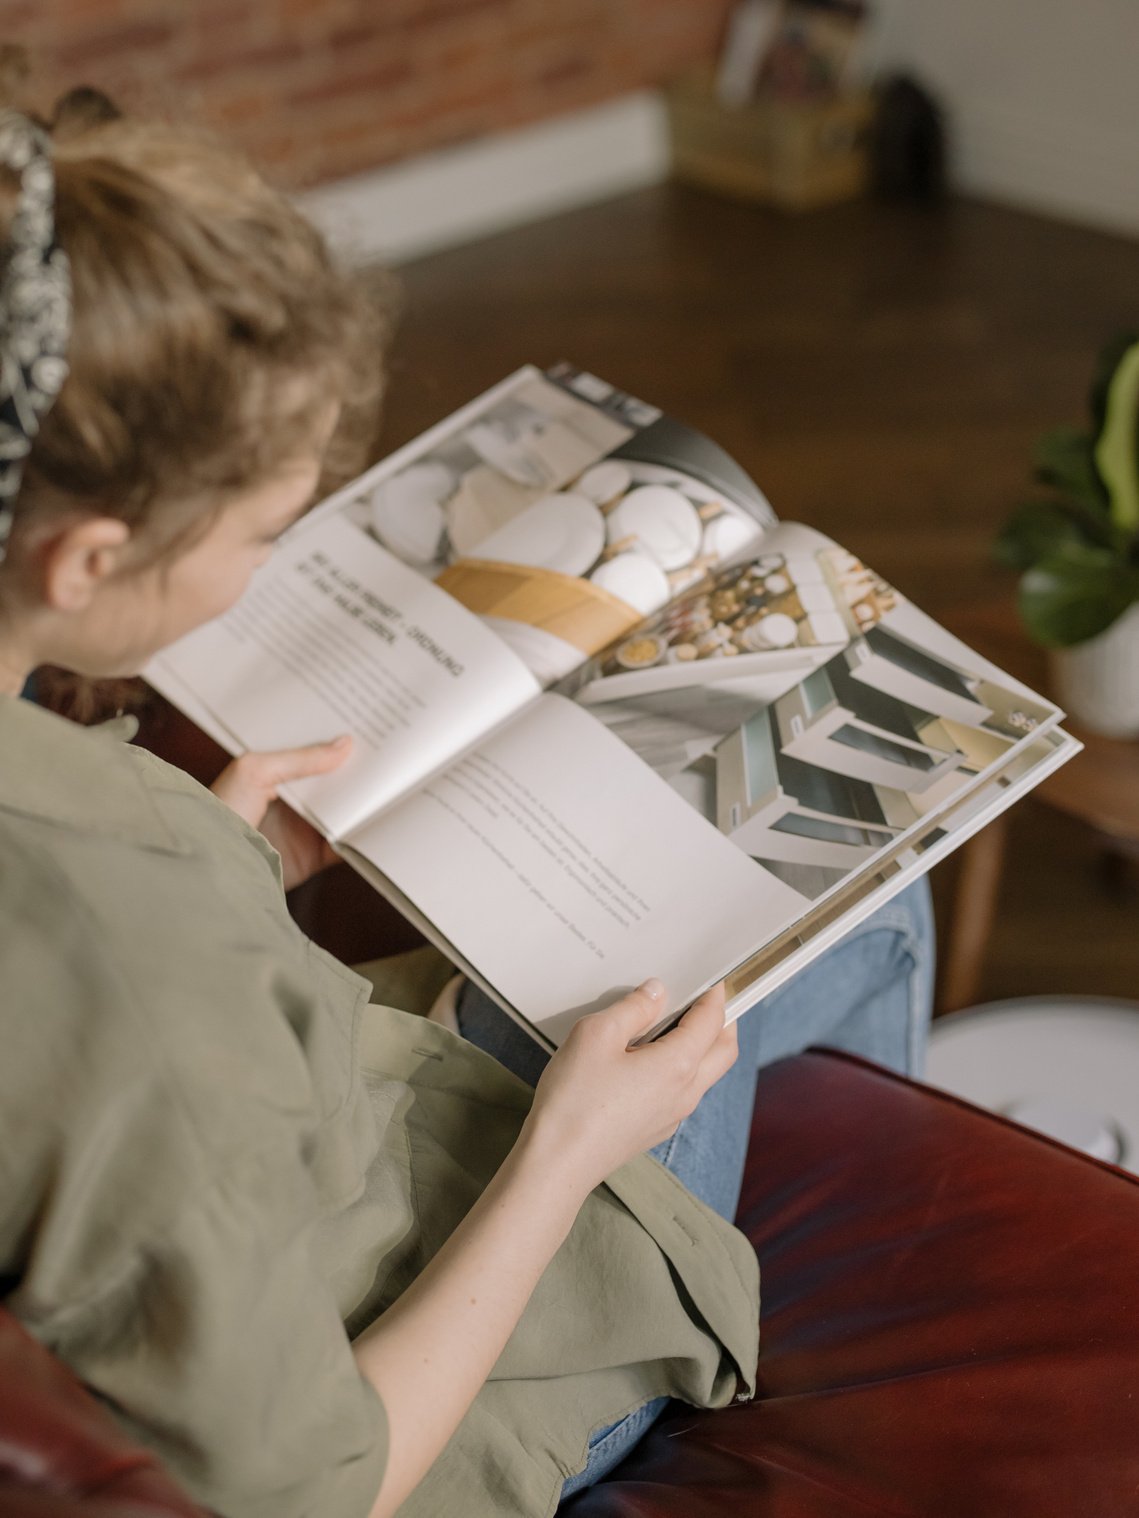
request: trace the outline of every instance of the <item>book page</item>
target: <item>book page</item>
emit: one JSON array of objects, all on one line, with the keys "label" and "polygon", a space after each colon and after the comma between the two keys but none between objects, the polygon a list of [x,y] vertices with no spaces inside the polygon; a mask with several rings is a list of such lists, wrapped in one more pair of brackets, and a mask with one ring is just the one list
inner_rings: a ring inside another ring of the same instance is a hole
[{"label": "book page", "polygon": [[1056,726],[1041,737],[1035,739],[945,813],[927,823],[849,884],[846,888],[732,971],[727,978],[728,1016],[734,1019],[770,994],[850,930],[953,851],[1082,749],[1082,744]]},{"label": "book page", "polygon": [[545,696],[419,790],[350,834],[345,843],[374,863],[515,1008],[556,1044],[579,1016],[609,1003],[652,974],[666,982],[673,1006],[684,1006],[728,968],[792,924],[810,906],[805,898],[724,839],[601,725],[562,697]]},{"label": "book page", "polygon": [[784,522],[767,534],[758,559],[718,576],[645,625],[562,687],[628,746],[727,839],[814,903],[832,896],[948,808],[1059,719],[1058,708],[1011,679],[933,622],[853,555],[810,528]]},{"label": "book page", "polygon": [[295,783],[283,793],[334,839],[390,802],[535,696],[539,687],[524,665],[477,619],[346,520],[331,516],[304,532],[290,534],[232,610],[166,650],[147,670],[145,678],[179,704],[206,710],[211,731],[231,735],[227,745],[238,751],[286,748],[353,734],[354,752],[336,773]]},{"label": "book page", "polygon": [[616,388],[565,364],[545,373],[529,367],[521,371],[353,482],[318,510],[344,514],[409,566],[436,583],[490,626],[547,687],[706,576],[709,569],[755,549],[775,515],[757,487],[717,445]]}]

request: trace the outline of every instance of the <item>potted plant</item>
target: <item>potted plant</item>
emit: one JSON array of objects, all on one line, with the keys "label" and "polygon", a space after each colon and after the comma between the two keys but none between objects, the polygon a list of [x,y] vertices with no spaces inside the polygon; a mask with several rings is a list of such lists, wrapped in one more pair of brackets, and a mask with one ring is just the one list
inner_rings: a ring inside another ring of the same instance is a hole
[{"label": "potted plant", "polygon": [[1139,335],[1132,333],[1115,339],[1102,353],[1091,395],[1092,431],[1058,428],[1042,436],[1035,453],[1035,478],[1051,492],[1019,506],[998,536],[996,551],[999,560],[1021,571],[1018,598],[1020,616],[1031,637],[1052,651],[1053,673],[1061,706],[1092,730],[1114,737],[1139,736]]}]

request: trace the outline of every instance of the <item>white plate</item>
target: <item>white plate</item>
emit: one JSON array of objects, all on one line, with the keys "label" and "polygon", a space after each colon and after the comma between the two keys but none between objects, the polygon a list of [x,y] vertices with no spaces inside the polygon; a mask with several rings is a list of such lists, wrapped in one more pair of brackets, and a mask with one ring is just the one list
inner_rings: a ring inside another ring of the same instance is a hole
[{"label": "white plate", "polygon": [[700,553],[722,559],[726,559],[754,542],[758,534],[755,526],[732,512],[725,512],[709,520],[704,527]]},{"label": "white plate", "polygon": [[585,471],[574,485],[574,492],[583,495],[602,507],[614,501],[628,490],[632,482],[632,474],[627,466],[616,460],[605,460]]},{"label": "white plate", "polygon": [[790,616],[780,613],[771,613],[750,624],[744,631],[741,641],[750,649],[757,652],[769,649],[792,647],[797,642],[798,632],[797,624]]},{"label": "white plate", "polygon": [[546,569],[572,576],[583,576],[600,556],[605,542],[605,520],[597,506],[585,497],[566,492],[543,497],[475,546],[472,557]]},{"label": "white plate", "polygon": [[620,554],[597,567],[590,576],[590,581],[622,600],[639,612],[646,615],[663,607],[670,600],[671,590],[667,576],[657,563],[647,555],[636,551],[627,551]]},{"label": "white plate", "polygon": [[532,445],[537,429],[524,427],[504,419],[496,419],[474,423],[464,434],[464,439],[481,460],[517,483],[525,486],[538,487],[552,483],[545,467]]},{"label": "white plate", "polygon": [[505,642],[524,662],[538,681],[544,686],[553,683],[567,675],[582,663],[582,654],[579,649],[546,630],[510,619],[485,615],[480,619]]},{"label": "white plate", "polygon": [[635,537],[640,547],[654,558],[663,570],[676,570],[688,564],[700,551],[703,534],[703,524],[694,506],[685,496],[668,486],[648,485],[631,490],[613,509],[606,520],[607,532],[611,543],[627,537]]},{"label": "white plate", "polygon": [[370,515],[373,528],[385,546],[406,562],[421,565],[432,563],[440,556],[442,538],[446,523],[441,504],[455,489],[457,479],[448,467],[438,462],[425,462],[412,466],[377,486],[371,497]]}]

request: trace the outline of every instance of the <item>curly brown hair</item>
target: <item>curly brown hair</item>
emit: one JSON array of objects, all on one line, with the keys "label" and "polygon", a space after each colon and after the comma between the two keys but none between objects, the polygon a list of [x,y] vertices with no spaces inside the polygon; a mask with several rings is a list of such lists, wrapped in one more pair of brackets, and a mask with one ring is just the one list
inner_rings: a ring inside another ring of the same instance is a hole
[{"label": "curly brown hair", "polygon": [[[34,444],[17,507],[20,517],[61,506],[97,510],[143,527],[165,513],[258,483],[313,441],[316,419],[332,401],[341,418],[325,458],[329,485],[347,479],[359,469],[376,428],[381,388],[384,319],[361,278],[336,268],[320,235],[285,197],[266,184],[248,164],[207,134],[166,125],[108,118],[76,130],[73,112],[63,110],[56,150],[56,233],[71,262],[74,307],[68,377]],[[0,206],[0,225],[12,213],[15,187],[11,184]]]},{"label": "curly brown hair", "polygon": [[[74,306],[67,381],[34,442],[16,505],[16,529],[79,511],[119,517],[164,556],[203,531],[229,495],[257,484],[313,445],[317,427],[333,404],[340,417],[324,457],[322,493],[348,480],[362,468],[377,434],[390,301],[378,299],[376,278],[336,267],[319,232],[239,155],[204,131],[125,118],[98,90],[82,89],[63,97],[48,123],[55,145],[57,235],[71,262]],[[0,174],[0,240],[15,207],[17,182]],[[0,66],[0,96],[11,96],[22,71]]]}]

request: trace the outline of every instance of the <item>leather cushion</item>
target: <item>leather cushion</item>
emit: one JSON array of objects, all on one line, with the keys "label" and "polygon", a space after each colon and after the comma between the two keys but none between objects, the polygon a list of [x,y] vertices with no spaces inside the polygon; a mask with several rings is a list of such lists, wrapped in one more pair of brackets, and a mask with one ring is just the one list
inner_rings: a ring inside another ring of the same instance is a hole
[{"label": "leather cushion", "polygon": [[200,1518],[199,1510],[178,1489],[148,1452],[139,1448],[123,1434],[109,1413],[75,1381],[69,1370],[42,1347],[14,1318],[0,1309],[0,1513],[5,1518],[163,1518]]},{"label": "leather cushion", "polygon": [[728,1513],[756,1518],[1075,1518],[1133,1518],[1139,1511],[1139,1182],[980,1110],[847,1056],[812,1050],[761,1072],[748,1168],[738,1222],[755,1244],[761,1263],[763,1297],[760,1396],[750,1405],[705,1415],[679,1405],[658,1422],[632,1456],[603,1483],[563,1506],[575,1518],[705,1518]]}]

